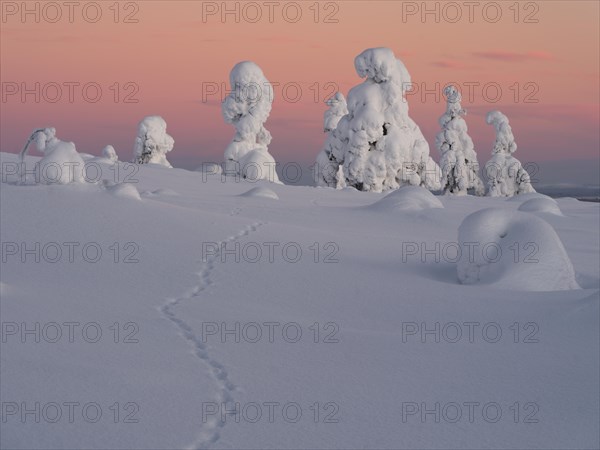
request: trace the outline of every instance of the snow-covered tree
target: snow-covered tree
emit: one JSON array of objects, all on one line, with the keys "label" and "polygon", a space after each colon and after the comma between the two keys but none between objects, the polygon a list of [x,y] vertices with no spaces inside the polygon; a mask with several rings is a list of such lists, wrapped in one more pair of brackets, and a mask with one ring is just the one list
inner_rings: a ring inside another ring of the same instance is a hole
[{"label": "snow-covered tree", "polygon": [[359,76],[366,79],[363,83],[355,87],[349,92],[347,100],[348,113],[339,120],[336,129],[336,134],[341,142],[339,148],[333,148],[331,153],[336,163],[343,166],[343,173],[346,184],[360,190],[378,192],[396,188],[406,184],[421,186],[434,190],[440,189],[440,179],[441,173],[438,165],[429,157],[429,146],[417,125],[408,115],[408,105],[404,95],[411,85],[411,78],[404,64],[387,48],[372,48],[364,51],[355,58],[355,68]]},{"label": "snow-covered tree", "polygon": [[488,124],[493,125],[496,131],[496,138],[492,154],[492,158],[485,164],[485,178],[487,179],[488,189],[487,195],[494,197],[509,197],[520,194],[535,192],[535,189],[532,187],[529,174],[522,166],[519,160],[518,160],[511,155],[518,149],[507,117],[499,111],[492,111],[487,114],[486,121]]},{"label": "snow-covered tree", "polygon": [[102,153],[102,157],[107,159],[114,163],[118,161],[118,157],[114,148],[112,145],[108,145],[103,148]]},{"label": "snow-covered tree", "polygon": [[249,61],[244,61],[235,65],[231,71],[230,78],[231,90],[222,105],[222,112],[225,122],[235,126],[236,132],[231,142],[226,149],[224,154],[226,175],[236,175],[253,180],[264,179],[274,182],[279,182],[275,169],[275,160],[267,150],[272,138],[270,132],[264,128],[264,124],[268,118],[272,107],[273,97],[273,88],[258,65]]},{"label": "snow-covered tree", "polygon": [[334,156],[334,148],[338,154],[343,142],[338,137],[337,127],[338,123],[342,117],[348,113],[346,100],[342,93],[338,92],[325,102],[329,107],[324,114],[324,131],[327,135],[325,143],[317,158],[315,166],[315,181],[317,186],[340,188],[345,186],[343,172],[340,165]]},{"label": "snow-covered tree", "polygon": [[172,166],[166,158],[166,154],[172,150],[174,145],[174,140],[166,131],[167,125],[164,119],[159,116],[147,116],[138,124],[138,132],[134,146],[134,151],[133,162],[139,164],[144,164],[151,163],[160,165],[171,168]]},{"label": "snow-covered tree", "polygon": [[74,142],[67,142],[59,140],[56,136],[56,129],[52,127],[35,129],[27,141],[19,156],[21,171],[21,182],[25,182],[25,156],[31,143],[34,142],[38,151],[42,152],[45,156],[36,164],[35,171],[35,181],[44,184],[56,184],[81,183],[85,182],[84,171],[84,161],[76,150]]},{"label": "snow-covered tree", "polygon": [[455,86],[450,85],[443,90],[447,100],[446,112],[438,120],[442,130],[436,137],[436,145],[441,154],[440,163],[442,174],[442,188],[446,194],[466,195],[468,189],[474,189],[476,195],[485,195],[485,187],[478,174],[479,166],[473,142],[467,131],[467,125],[463,117],[466,113],[460,103],[462,98],[460,93]]}]

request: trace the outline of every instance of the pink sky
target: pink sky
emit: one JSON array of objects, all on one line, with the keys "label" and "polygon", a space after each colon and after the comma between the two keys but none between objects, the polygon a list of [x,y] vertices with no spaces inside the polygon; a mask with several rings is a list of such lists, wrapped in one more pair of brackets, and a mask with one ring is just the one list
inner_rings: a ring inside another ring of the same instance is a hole
[{"label": "pink sky", "polygon": [[[130,160],[137,124],[144,115],[159,114],[167,120],[169,133],[175,138],[175,148],[168,158],[177,166],[194,167],[205,161],[220,161],[234,130],[222,120],[217,94],[202,102],[202,83],[227,83],[230,69],[240,60],[252,60],[261,66],[267,78],[276,83],[273,110],[266,126],[274,136],[270,149],[277,161],[313,162],[323,142],[322,121],[325,99],[336,85],[345,94],[360,81],[353,68],[353,58],[367,47],[388,46],[403,60],[420,89],[434,90],[439,82],[438,95],[411,95],[409,101],[411,114],[429,141],[433,158],[439,159],[433,144],[444,105],[440,87],[452,81],[467,89],[468,83],[479,83],[471,100],[464,90],[463,106],[470,111],[467,120],[481,162],[488,160],[494,136],[492,129],[484,123],[485,112],[497,108],[509,116],[519,148],[516,156],[523,161],[599,159],[599,3],[595,1],[522,2],[516,18],[513,2],[500,2],[502,15],[495,24],[489,21],[498,11],[475,9],[469,22],[469,8],[460,1],[462,17],[450,24],[457,12],[439,2],[439,24],[434,15],[404,15],[423,2],[321,2],[316,22],[314,2],[298,2],[302,16],[296,23],[284,20],[283,7],[290,18],[297,12],[291,2],[276,2],[270,24],[268,6],[258,1],[262,15],[256,23],[249,23],[258,10],[240,3],[239,24],[232,13],[222,20],[219,14],[203,17],[203,8],[221,7],[222,2],[162,1],[122,2],[117,24],[111,2],[101,2],[102,17],[95,23],[85,20],[81,8],[75,10],[70,24],[68,7],[62,6],[60,21],[49,23],[57,13],[41,1],[39,24],[34,14],[21,17],[20,2],[2,2],[1,57],[2,100],[0,140],[1,151],[18,152],[33,127],[53,125],[61,139],[74,141],[81,152],[98,154],[106,143],[114,145],[122,160]],[[63,86],[62,95],[55,104],[28,94],[23,102],[20,94],[8,95],[9,88],[23,84],[31,89],[37,81],[49,98],[56,95],[52,82]],[[77,86],[71,104],[64,83],[99,83],[104,95],[97,103],[86,102]],[[128,81],[138,86],[137,103],[124,103],[122,96],[132,92],[121,87]],[[281,87],[286,85],[288,98],[297,95],[294,86],[301,86],[302,95],[298,102],[285,101]],[[113,84],[120,83],[121,98],[115,104]],[[495,84],[503,90],[497,103],[488,98],[496,95]],[[138,23],[122,23],[129,12]],[[93,8],[85,10],[89,20],[97,13]],[[338,23],[324,23],[327,14]],[[434,9],[437,2],[427,2],[428,8]],[[32,10],[37,2],[27,2]],[[320,87],[315,100],[315,86]]]}]

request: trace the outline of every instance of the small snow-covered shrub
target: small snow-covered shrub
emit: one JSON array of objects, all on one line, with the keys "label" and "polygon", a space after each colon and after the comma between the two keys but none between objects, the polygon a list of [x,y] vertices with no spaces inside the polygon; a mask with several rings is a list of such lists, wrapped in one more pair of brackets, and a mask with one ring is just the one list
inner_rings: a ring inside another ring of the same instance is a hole
[{"label": "small snow-covered shrub", "polygon": [[172,168],[172,166],[166,158],[166,154],[172,150],[174,145],[174,139],[166,132],[167,126],[166,122],[161,116],[146,116],[138,125],[138,131],[134,146],[134,151],[133,162],[139,164],[146,164],[150,163]]},{"label": "small snow-covered shrub", "polygon": [[473,142],[467,131],[467,125],[463,117],[467,113],[461,106],[461,93],[453,86],[448,86],[443,90],[447,100],[446,112],[440,117],[439,121],[442,131],[436,136],[436,145],[441,155],[440,164],[442,172],[442,188],[447,194],[466,195],[468,189],[474,189],[476,195],[485,195],[485,187],[478,174],[479,166]]},{"label": "small snow-covered shrub", "polygon": [[222,112],[225,122],[232,124],[235,128],[236,132],[231,142],[226,149],[224,154],[226,174],[239,176],[255,179],[264,179],[274,182],[279,182],[275,169],[275,161],[267,150],[272,138],[268,130],[264,129],[264,124],[268,118],[271,110],[273,99],[273,88],[258,65],[248,60],[235,65],[230,74],[231,91],[222,104]]},{"label": "small snow-covered shrub", "polygon": [[496,129],[496,139],[492,153],[492,158],[485,164],[485,176],[487,180],[488,190],[487,195],[494,197],[509,197],[520,194],[536,192],[532,186],[529,174],[522,166],[520,161],[511,155],[518,149],[507,117],[499,111],[493,111],[488,113],[485,121]]},{"label": "small snow-covered shrub", "polygon": [[107,159],[114,163],[118,161],[118,157],[116,152],[113,146],[112,145],[108,145],[103,148],[102,153],[102,157]]},{"label": "small snow-covered shrub", "polygon": [[503,209],[484,209],[467,216],[459,227],[458,240],[460,251],[457,267],[458,278],[462,284],[484,284],[510,290],[535,291],[549,291],[575,289],[579,288],[575,278],[574,268],[559,237],[550,224],[533,214]]},{"label": "small snow-covered shrub", "polygon": [[36,149],[44,154],[43,158],[36,164],[35,171],[35,181],[44,184],[58,184],[81,183],[85,182],[84,173],[85,169],[83,160],[77,151],[74,143],[62,141],[57,138],[55,128],[50,127],[48,128],[34,130],[20,154],[21,171],[21,181],[25,181],[23,170],[25,169],[25,165],[24,158],[31,143],[35,141]]},{"label": "small snow-covered shrub", "polygon": [[337,125],[342,117],[348,113],[347,105],[344,95],[339,92],[325,102],[330,107],[324,114],[324,130],[327,135],[325,143],[316,160],[315,171],[315,181],[317,186],[326,187],[341,188],[345,187],[345,182],[341,165],[335,157],[341,150],[342,142],[338,136]]},{"label": "small snow-covered shrub", "polygon": [[[343,174],[346,185],[364,191],[379,192],[396,188],[407,184],[424,187],[433,190],[440,189],[440,179],[441,173],[438,165],[429,157],[429,146],[418,126],[408,115],[408,104],[405,97],[406,91],[411,87],[411,78],[404,64],[387,48],[372,48],[364,51],[355,58],[355,69],[360,78],[365,78],[364,82],[350,90],[347,99],[348,113],[340,119],[333,134],[335,138],[330,148],[328,157],[332,163],[343,167]],[[326,159],[321,156],[318,161],[323,165]]]}]

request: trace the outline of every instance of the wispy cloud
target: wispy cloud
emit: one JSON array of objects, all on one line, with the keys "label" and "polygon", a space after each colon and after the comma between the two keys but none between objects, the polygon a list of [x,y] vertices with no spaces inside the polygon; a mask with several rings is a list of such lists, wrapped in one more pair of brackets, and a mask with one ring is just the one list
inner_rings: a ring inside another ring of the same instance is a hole
[{"label": "wispy cloud", "polygon": [[447,59],[443,59],[445,60],[440,60],[432,62],[431,64],[436,67],[454,69],[456,70],[467,69],[473,68],[474,66],[466,64],[460,61]]},{"label": "wispy cloud", "polygon": [[473,56],[480,58],[497,60],[507,62],[522,62],[532,60],[542,60],[546,61],[555,59],[553,55],[547,52],[540,51],[520,52],[513,52],[498,50],[493,51],[479,52],[474,52]]}]

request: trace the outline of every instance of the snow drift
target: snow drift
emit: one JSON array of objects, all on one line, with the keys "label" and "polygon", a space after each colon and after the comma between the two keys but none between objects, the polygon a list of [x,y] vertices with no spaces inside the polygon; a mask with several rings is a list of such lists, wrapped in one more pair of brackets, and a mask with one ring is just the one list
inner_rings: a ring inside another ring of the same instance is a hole
[{"label": "snow drift", "polygon": [[244,197],[259,198],[266,198],[275,200],[279,200],[279,196],[274,191],[270,189],[265,187],[260,186],[252,189],[240,195],[240,196]]},{"label": "snow drift", "polygon": [[140,192],[138,190],[132,183],[125,182],[119,183],[113,183],[107,180],[103,180],[103,185],[107,192],[112,195],[116,197],[131,199],[136,200],[141,200]]},{"label": "snow drift", "polygon": [[458,232],[458,241],[461,251],[457,266],[457,274],[461,283],[490,285],[509,290],[534,291],[552,291],[578,289],[573,266],[560,239],[550,224],[532,214],[516,211],[490,208],[478,211],[466,217],[460,226]]},{"label": "snow drift", "polygon": [[209,175],[220,175],[222,172],[222,167],[220,164],[208,162],[207,163],[203,163],[198,167],[194,171],[199,172]]}]

